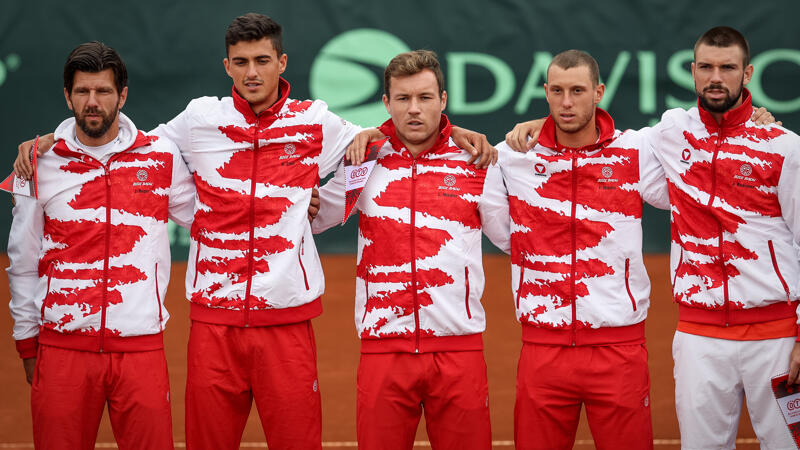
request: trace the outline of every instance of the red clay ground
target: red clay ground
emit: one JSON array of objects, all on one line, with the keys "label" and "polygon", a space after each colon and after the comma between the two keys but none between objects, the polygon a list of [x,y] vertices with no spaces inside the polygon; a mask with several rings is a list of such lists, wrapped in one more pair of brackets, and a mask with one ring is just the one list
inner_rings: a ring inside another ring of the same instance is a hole
[{"label": "red clay ground", "polygon": [[[323,396],[323,438],[325,447],[355,448],[355,377],[359,354],[359,347],[353,324],[353,305],[355,266],[355,256],[351,255],[323,256],[327,289],[323,301],[325,313],[314,321],[318,348],[320,384]],[[487,330],[484,336],[489,379],[493,437],[496,448],[513,448],[513,411],[516,365],[520,348],[520,328],[515,319],[510,287],[509,259],[505,255],[490,255],[483,258],[487,281],[482,303],[487,311]],[[677,318],[677,310],[670,298],[667,255],[646,255],[645,260],[653,285],[652,303],[647,324],[647,335],[650,358],[652,412],[656,450],[679,449],[679,435],[673,400],[671,342]],[[29,400],[30,389],[25,381],[21,363],[16,354],[11,336],[11,321],[7,311],[0,317],[0,380],[0,449],[21,449],[32,448],[31,422]],[[188,303],[184,298],[183,281],[186,264],[173,264],[172,279],[166,300],[167,307],[172,316],[166,331],[166,349],[172,388],[174,428],[176,447],[184,447],[184,421],[183,406],[186,367],[185,356],[189,325]],[[265,441],[254,407],[242,440],[243,448],[266,448]],[[758,448],[748,419],[744,413],[737,448],[746,449]],[[114,438],[105,416],[98,435],[98,448],[113,447]],[[584,449],[593,448],[590,433],[584,417],[581,422],[575,448]],[[0,277],[0,297],[5,303],[9,297],[6,271]],[[418,431],[418,441],[426,441],[423,424]],[[0,255],[0,266],[8,267],[7,255]]]}]

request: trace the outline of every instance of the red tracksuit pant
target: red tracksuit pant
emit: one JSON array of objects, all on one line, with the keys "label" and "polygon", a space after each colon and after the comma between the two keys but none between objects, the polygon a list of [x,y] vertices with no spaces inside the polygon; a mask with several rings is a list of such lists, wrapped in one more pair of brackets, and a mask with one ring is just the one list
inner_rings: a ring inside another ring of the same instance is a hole
[{"label": "red tracksuit pant", "polygon": [[653,449],[652,427],[649,400],[649,373],[647,363],[647,351],[644,344],[573,347],[524,343],[518,367],[515,412],[515,443],[517,449],[572,449],[579,421],[581,405],[585,404],[588,422],[597,449]]},{"label": "red tracksuit pant", "polygon": [[482,351],[452,351],[416,354],[408,353],[390,353],[362,354],[358,370],[357,387],[357,431],[359,450],[385,449],[400,450],[412,448],[421,414],[424,408],[428,435],[433,450],[451,450],[491,449],[491,441],[487,372]]},{"label": "red tracksuit pant", "polygon": [[40,345],[32,383],[31,401],[33,420],[34,444],[37,449],[89,450],[94,449],[98,428],[104,408],[107,404],[112,428],[119,449],[126,450],[131,449],[154,450],[173,449],[168,373],[163,350],[137,352],[97,353]]},{"label": "red tracksuit pant", "polygon": [[186,397],[186,430],[187,448],[216,450],[237,449],[254,399],[256,404],[270,450],[321,448],[321,400],[317,378],[316,354],[313,330],[309,321],[294,324],[245,328],[193,321],[189,340]]}]

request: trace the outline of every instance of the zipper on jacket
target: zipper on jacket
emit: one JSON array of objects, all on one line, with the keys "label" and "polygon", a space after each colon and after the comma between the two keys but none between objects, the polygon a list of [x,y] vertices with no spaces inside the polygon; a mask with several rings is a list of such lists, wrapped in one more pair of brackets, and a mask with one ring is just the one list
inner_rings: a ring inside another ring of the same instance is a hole
[{"label": "zipper on jacket", "polygon": [[42,302],[41,313],[41,323],[44,324],[44,312],[47,305],[47,301],[49,297],[50,291],[50,287],[53,269],[52,263],[48,269],[48,276],[47,281],[46,294]]},{"label": "zipper on jacket", "polygon": [[102,303],[101,318],[99,352],[102,353],[104,345],[104,338],[106,327],[107,306],[108,298],[109,264],[111,225],[111,190],[110,173],[109,168],[101,163],[105,174],[106,188],[106,223],[105,248],[103,272],[103,286]]},{"label": "zipper on jacket", "polygon": [[[725,327],[729,326],[729,317],[730,311],[728,285],[728,278],[726,265],[725,261],[723,243],[724,245],[723,228],[721,222],[718,225],[719,261],[723,278],[723,291],[725,318]],[[711,163],[711,172],[712,186],[711,191],[707,205],[708,208],[712,208],[713,201],[716,197],[717,180],[716,167],[716,163],[723,138],[723,128],[721,123],[718,129],[714,152]]]},{"label": "zipper on jacket", "polygon": [[415,243],[416,239],[415,218],[416,209],[415,208],[415,188],[417,173],[417,166],[416,159],[412,159],[411,195],[410,221],[411,235],[411,283],[413,291],[412,293],[414,313],[415,329],[415,353],[419,353],[420,349],[420,329],[419,308],[417,294],[416,265],[416,258]]},{"label": "zipper on jacket", "polygon": [[572,187],[571,210],[571,220],[570,224],[571,232],[571,272],[570,295],[572,302],[571,308],[572,316],[572,346],[576,346],[577,335],[576,318],[577,320],[576,300],[576,282],[577,270],[576,266],[577,260],[577,228],[576,211],[577,189],[577,161],[578,155],[576,151],[572,149]]},{"label": "zipper on jacket", "polygon": [[300,251],[298,255],[299,264],[302,271],[303,276],[306,290],[309,290],[309,286],[306,271],[303,264],[302,260],[302,256],[304,253],[304,236],[301,240],[300,247]]},{"label": "zipper on jacket", "polygon": [[472,318],[469,305],[469,295],[470,291],[469,286],[469,272],[468,267],[465,267],[465,303],[466,311],[468,319]]},{"label": "zipper on jacket", "polygon": [[244,303],[244,326],[249,328],[249,320],[250,298],[251,293],[254,264],[254,259],[253,255],[254,249],[255,208],[256,175],[257,173],[259,145],[258,144],[258,131],[261,119],[257,118],[253,131],[253,160],[251,178],[250,207],[249,222],[249,243],[247,280]]},{"label": "zipper on jacket", "polygon": [[729,302],[728,279],[727,269],[725,261],[723,245],[724,243],[723,232],[723,228],[721,223],[718,224],[719,236],[718,241],[719,251],[719,255],[723,280],[724,307],[725,311],[725,327],[729,326],[729,320],[730,306]]},{"label": "zipper on jacket", "polygon": [[199,257],[202,245],[203,230],[202,229],[198,231],[197,244],[195,263],[195,272],[193,284],[193,288],[196,288],[196,282],[197,284],[199,269],[198,271]]},{"label": "zipper on jacket", "polygon": [[630,289],[629,281],[630,271],[630,259],[626,257],[625,262],[625,285],[627,293],[630,299],[632,305],[633,311],[636,311],[637,309],[635,300]]},{"label": "zipper on jacket", "polygon": [[715,147],[711,163],[711,178],[712,186],[711,191],[707,205],[707,207],[711,207],[716,196],[716,185],[717,181],[716,172],[716,162],[718,155],[719,150],[723,136],[722,135],[723,131],[721,127],[718,130],[718,135],[715,143]]},{"label": "zipper on jacket", "polygon": [[159,324],[159,328],[163,333],[163,321],[162,306],[159,289],[158,280],[158,262],[155,265],[155,272],[154,276],[155,280],[155,285],[157,302],[158,314]]},{"label": "zipper on jacket", "polygon": [[776,255],[774,249],[773,241],[769,239],[768,244],[770,253],[773,266],[776,273],[781,283],[786,294],[787,302],[791,302],[790,293],[789,288],[778,267]]},{"label": "zipper on jacket", "polygon": [[364,313],[362,317],[361,323],[363,324],[365,320],[367,313],[367,304],[369,301],[369,279],[368,281],[369,273],[369,269],[366,269],[365,276],[364,275],[365,287],[365,292],[366,290],[365,298]]},{"label": "zipper on jacket", "polygon": [[525,255],[523,255],[521,263],[520,276],[516,297],[516,308],[519,309],[520,305],[521,289],[523,285],[525,269]]}]

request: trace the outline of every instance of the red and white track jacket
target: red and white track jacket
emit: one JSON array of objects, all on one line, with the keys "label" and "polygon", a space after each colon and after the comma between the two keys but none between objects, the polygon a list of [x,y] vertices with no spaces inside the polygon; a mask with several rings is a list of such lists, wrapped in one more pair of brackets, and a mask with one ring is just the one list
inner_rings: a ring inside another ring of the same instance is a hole
[{"label": "red and white track jacket", "polygon": [[[495,210],[507,210],[506,199],[500,192],[488,193],[484,188],[488,176],[500,177],[498,169],[480,170],[467,163],[470,155],[455,145],[450,138],[451,127],[446,116],[442,115],[438,140],[432,147],[414,158],[397,137],[391,119],[379,128],[389,137],[379,150],[377,162],[356,204],[356,209],[360,210],[355,310],[355,322],[364,353],[453,351],[482,349],[481,333],[485,330],[485,314],[480,302],[484,285],[481,248],[481,229],[499,246],[508,247],[508,215],[493,214]],[[313,224],[314,231],[319,232],[341,223],[345,205],[344,172],[341,166],[335,177],[320,190],[321,209]]]},{"label": "red and white track jacket", "polygon": [[270,108],[256,116],[247,102],[234,91],[231,98],[204,97],[193,100],[182,113],[165,125],[160,125],[153,133],[171,138],[176,143],[194,176],[198,199],[191,237],[186,283],[187,298],[192,302],[191,320],[234,326],[262,326],[297,322],[317,316],[322,312],[320,297],[324,289],[323,273],[307,217],[312,188],[318,185],[319,179],[334,170],[344,154],[347,145],[361,129],[330,113],[323,101],[302,101],[289,99],[289,83],[280,79],[280,99]]},{"label": "red and white track jacket", "polygon": [[16,196],[8,248],[10,263],[8,270],[11,293],[10,309],[14,322],[13,335],[22,358],[36,357],[36,342],[49,345],[93,352],[141,351],[163,348],[161,333],[169,316],[163,304],[170,273],[170,251],[167,222],[168,217],[187,228],[193,217],[195,192],[191,176],[176,146],[168,140],[142,134],[124,114],[119,115],[119,151],[101,162],[82,149],[75,136],[75,119],[65,120],[56,130],[54,147],[37,160],[38,199]]},{"label": "red and white track jacket", "polygon": [[750,95],[745,89],[743,105],[725,113],[720,126],[706,110],[696,107],[687,111],[676,109],[664,113],[655,152],[663,166],[669,181],[672,238],[671,261],[674,300],[680,304],[680,320],[724,326],[760,322],[794,316],[800,287],[800,266],[797,249],[800,238],[800,137],[778,125],[758,126],[749,120],[752,110]]},{"label": "red and white track jacket", "polygon": [[561,345],[598,345],[644,342],[644,323],[649,305],[650,283],[642,259],[642,200],[662,209],[669,207],[665,177],[651,151],[648,137],[652,130],[615,132],[613,119],[598,107],[596,117],[600,137],[597,143],[576,149],[563,147],[556,142],[554,120],[549,116],[542,129],[537,146],[527,153],[515,153],[504,143],[499,144],[500,166],[507,191],[511,218],[512,283],[518,320],[523,324],[523,340],[527,342]]}]

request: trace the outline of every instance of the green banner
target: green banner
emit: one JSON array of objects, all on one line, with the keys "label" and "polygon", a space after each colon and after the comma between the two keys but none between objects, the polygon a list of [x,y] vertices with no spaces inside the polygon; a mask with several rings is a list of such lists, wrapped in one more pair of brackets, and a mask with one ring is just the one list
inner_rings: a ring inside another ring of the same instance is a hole
[{"label": "green banner", "polygon": [[[483,132],[495,143],[517,122],[547,115],[542,85],[551,56],[572,47],[590,52],[599,62],[606,91],[602,106],[611,113],[620,129],[637,128],[656,122],[665,109],[696,104],[690,69],[693,43],[702,32],[715,25],[730,25],[742,31],[750,41],[754,75],[749,87],[755,104],[769,108],[789,129],[800,130],[800,29],[796,25],[800,3],[788,0],[756,3],[739,0],[710,4],[687,0],[661,1],[555,2],[505,1],[359,2],[351,0],[261,2],[229,1],[159,2],[147,0],[122,4],[46,1],[18,2],[0,7],[0,107],[2,111],[0,166],[10,173],[18,142],[51,130],[69,114],[63,98],[62,66],[70,49],[83,42],[98,39],[119,50],[129,69],[129,96],[124,111],[145,131],[175,116],[193,97],[230,95],[231,84],[222,67],[225,28],[234,17],[252,10],[269,15],[283,25],[288,67],[285,76],[292,84],[292,98],[322,98],[341,116],[364,125],[374,125],[388,118],[381,102],[383,66],[398,52],[420,48],[436,50],[444,66],[449,101],[447,112],[453,123]],[[668,214],[647,208],[645,218],[645,252],[664,252],[668,247]],[[322,252],[355,252],[355,220],[346,226],[318,236],[317,243]],[[175,258],[186,258],[186,235],[176,228],[173,232]],[[0,234],[7,236],[11,218],[9,199],[7,212],[0,221]]]}]

